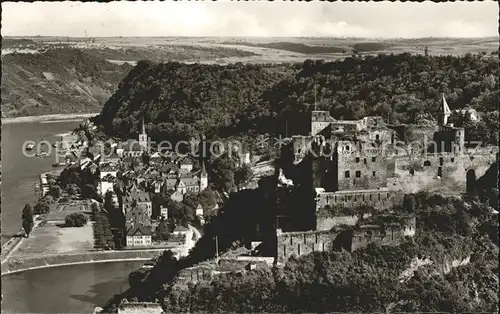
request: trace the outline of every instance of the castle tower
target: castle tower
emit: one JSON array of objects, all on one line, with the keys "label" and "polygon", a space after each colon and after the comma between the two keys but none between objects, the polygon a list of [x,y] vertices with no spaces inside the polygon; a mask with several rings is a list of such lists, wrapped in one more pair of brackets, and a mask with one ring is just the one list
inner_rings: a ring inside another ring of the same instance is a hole
[{"label": "castle tower", "polygon": [[319,133],[327,127],[329,126],[333,119],[332,118],[329,111],[324,111],[314,110],[313,112],[312,110],[311,121],[311,135],[313,136]]},{"label": "castle tower", "polygon": [[204,190],[208,187],[208,174],[206,170],[204,161],[202,159],[202,168],[200,173],[199,188],[200,192]]},{"label": "castle tower", "polygon": [[442,100],[441,111],[438,115],[438,120],[439,126],[444,126],[448,124],[448,120],[451,115],[451,111],[446,101],[444,94],[442,94]]},{"label": "castle tower", "polygon": [[148,137],[145,129],[144,118],[142,118],[142,132],[143,133],[139,134],[139,145],[145,150],[147,149],[148,145]]}]

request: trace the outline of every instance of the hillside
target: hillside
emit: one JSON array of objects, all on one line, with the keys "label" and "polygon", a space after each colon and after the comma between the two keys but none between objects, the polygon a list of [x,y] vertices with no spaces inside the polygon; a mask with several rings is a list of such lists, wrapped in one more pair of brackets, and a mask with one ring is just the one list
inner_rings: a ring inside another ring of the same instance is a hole
[{"label": "hillside", "polygon": [[176,63],[159,64],[144,62],[137,65],[122,82],[119,89],[105,105],[99,121],[108,133],[121,136],[136,136],[142,115],[148,124],[148,132],[158,138],[186,138],[202,131],[211,135],[225,136],[252,131],[259,133],[285,133],[285,126],[288,122],[288,134],[307,134],[309,114],[315,104],[315,88],[318,109],[329,110],[336,119],[358,119],[368,115],[378,115],[392,123],[420,123],[435,119],[441,98],[441,92],[445,94],[451,109],[462,108],[469,105],[486,116],[474,132],[489,142],[495,142],[495,132],[487,129],[498,125],[498,79],[497,75],[498,59],[482,54],[459,57],[448,56],[430,57],[402,54],[347,58],[341,61],[329,62],[306,60],[303,64],[263,65],[250,65],[236,64],[225,67],[214,65],[188,65]]},{"label": "hillside", "polygon": [[2,56],[2,117],[8,117],[63,113],[95,112],[100,110],[102,106],[115,90],[118,84],[130,69],[131,65],[125,64],[120,66],[92,56],[77,49],[66,49],[51,49],[43,53],[35,54],[10,54]]},{"label": "hillside", "polygon": [[[159,300],[166,312],[182,312],[186,309],[196,312],[249,312],[253,313],[326,312],[416,312],[420,311],[457,313],[475,311],[498,312],[498,239],[491,226],[496,226],[497,217],[489,206],[476,201],[424,193],[408,195],[404,205],[392,209],[401,212],[413,212],[417,219],[417,232],[414,238],[407,238],[397,246],[380,246],[372,245],[354,252],[340,251],[318,252],[296,258],[290,258],[282,268],[249,270],[241,274],[221,274],[211,282],[205,281],[187,285],[174,279],[182,269],[196,265],[210,266],[215,254],[213,239],[217,234],[220,252],[234,252],[234,241],[244,235],[250,223],[265,216],[255,216],[265,212],[262,200],[255,191],[244,191],[234,195],[234,203],[228,203],[222,212],[205,227],[205,232],[188,257],[177,261],[167,252],[158,260],[154,268],[141,275],[143,279],[133,282],[132,288],[110,300],[104,308],[107,314],[115,312],[117,304],[124,299],[143,301]],[[256,213],[249,211],[249,207],[255,209]]]},{"label": "hillside", "polygon": [[154,138],[188,138],[203,130],[207,135],[218,134],[222,130],[263,115],[268,115],[267,107],[262,104],[263,94],[275,84],[295,73],[292,65],[251,65],[235,64],[227,66],[171,63],[154,63],[147,61],[141,61],[137,65],[122,82],[118,90],[105,105],[98,121],[108,132],[122,137],[133,136],[138,133],[140,120],[144,116],[149,134]]}]

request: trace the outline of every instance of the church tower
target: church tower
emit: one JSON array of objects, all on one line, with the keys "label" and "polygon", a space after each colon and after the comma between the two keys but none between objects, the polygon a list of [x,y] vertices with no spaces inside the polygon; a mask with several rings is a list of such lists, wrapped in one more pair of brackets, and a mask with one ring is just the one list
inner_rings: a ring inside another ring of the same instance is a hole
[{"label": "church tower", "polygon": [[203,159],[202,160],[202,168],[200,172],[199,188],[200,192],[204,190],[208,187],[208,174],[205,167],[205,163]]},{"label": "church tower", "polygon": [[143,133],[139,134],[139,145],[145,150],[147,150],[148,144],[148,137],[145,129],[144,118],[142,118],[142,132]]},{"label": "church tower", "polygon": [[442,94],[442,100],[441,111],[438,115],[438,120],[439,126],[445,126],[448,124],[448,120],[451,115],[451,111],[446,101],[444,94]]}]

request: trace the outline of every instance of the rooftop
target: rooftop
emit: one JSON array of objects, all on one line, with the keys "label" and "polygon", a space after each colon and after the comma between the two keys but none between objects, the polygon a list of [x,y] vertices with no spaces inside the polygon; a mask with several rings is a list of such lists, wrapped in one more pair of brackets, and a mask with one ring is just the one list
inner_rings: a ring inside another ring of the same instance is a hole
[{"label": "rooftop", "polygon": [[145,235],[152,235],[152,231],[150,226],[146,226],[138,224],[129,228],[126,233],[128,237],[129,236],[133,236],[138,235],[136,236]]}]

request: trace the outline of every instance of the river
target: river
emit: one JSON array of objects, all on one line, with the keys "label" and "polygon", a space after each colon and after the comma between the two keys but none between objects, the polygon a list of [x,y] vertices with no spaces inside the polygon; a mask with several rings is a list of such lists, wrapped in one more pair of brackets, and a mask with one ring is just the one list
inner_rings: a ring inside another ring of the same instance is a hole
[{"label": "river", "polygon": [[[142,262],[120,262],[116,263],[86,264],[40,269],[2,276],[2,313],[91,313],[95,306],[102,306],[111,297],[128,287],[128,274],[140,266]],[[27,202],[32,204],[38,196],[34,190],[35,185],[39,179],[39,173],[53,169],[54,157],[48,158],[30,158],[23,155],[22,146],[25,141],[39,141],[43,139],[49,141],[54,141],[58,139],[57,134],[64,133],[79,125],[77,121],[54,123],[42,123],[38,122],[2,124],[2,187],[2,213],[1,218],[2,244],[20,230],[22,208]]]},{"label": "river", "polygon": [[128,274],[140,266],[142,262],[109,262],[111,263],[88,264],[69,266],[64,266],[35,270],[2,276],[2,291],[3,295],[2,306],[2,313],[91,313],[96,306],[103,306],[112,296],[128,289]]}]

